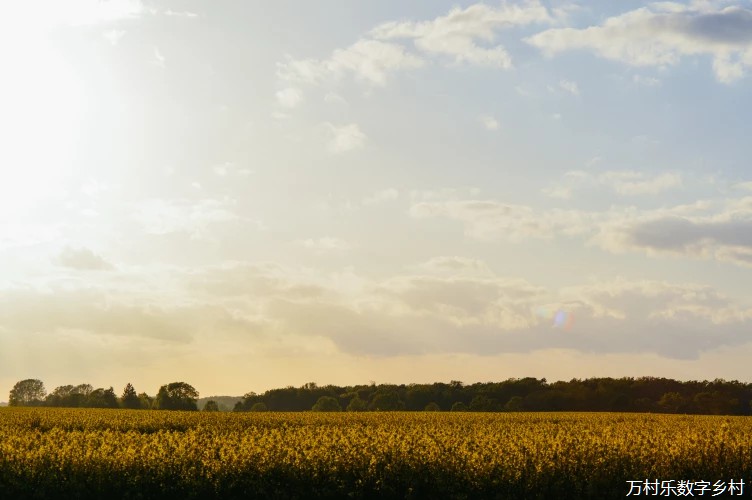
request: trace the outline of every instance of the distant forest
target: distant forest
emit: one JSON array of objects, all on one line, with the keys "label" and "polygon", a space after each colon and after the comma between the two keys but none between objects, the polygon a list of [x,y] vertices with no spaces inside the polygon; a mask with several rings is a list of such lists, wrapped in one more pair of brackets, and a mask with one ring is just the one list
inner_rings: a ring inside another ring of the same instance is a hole
[{"label": "distant forest", "polygon": [[47,395],[41,380],[29,379],[18,382],[10,392],[10,406],[82,407],[218,411],[229,410],[240,412],[255,411],[477,411],[481,412],[518,411],[580,411],[680,413],[726,415],[752,415],[752,384],[718,379],[711,381],[680,381],[657,377],[575,379],[550,383],[544,379],[528,378],[465,385],[457,380],[445,383],[397,385],[390,384],[345,386],[306,384],[299,388],[291,387],[269,390],[261,394],[250,392],[241,398],[223,397],[199,400],[199,393],[187,383],[176,382],[162,386],[154,397],[138,392],[128,383],[121,396],[116,395],[114,389],[95,389],[89,384],[60,386]]}]

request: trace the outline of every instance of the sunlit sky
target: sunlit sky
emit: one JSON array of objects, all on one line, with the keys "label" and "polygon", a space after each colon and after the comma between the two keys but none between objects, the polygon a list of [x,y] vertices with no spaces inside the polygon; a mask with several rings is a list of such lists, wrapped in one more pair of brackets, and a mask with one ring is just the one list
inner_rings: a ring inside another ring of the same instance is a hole
[{"label": "sunlit sky", "polygon": [[496,2],[209,1],[30,0],[5,6],[0,27],[0,400],[18,379],[40,378],[48,388],[85,382],[121,391],[126,382],[153,395],[161,384],[185,380],[205,395],[242,393],[310,382],[344,384],[503,380],[512,377],[668,376],[684,380],[724,378],[751,381],[747,363],[752,353],[752,177],[749,160],[749,118],[752,113],[752,3],[719,1],[667,2]]}]

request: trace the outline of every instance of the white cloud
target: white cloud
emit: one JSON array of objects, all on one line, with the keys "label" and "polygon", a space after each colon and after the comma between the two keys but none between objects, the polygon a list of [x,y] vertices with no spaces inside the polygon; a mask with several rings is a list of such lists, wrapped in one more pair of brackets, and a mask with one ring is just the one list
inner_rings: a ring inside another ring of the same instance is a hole
[{"label": "white cloud", "polygon": [[665,67],[675,65],[687,56],[706,55],[712,57],[714,74],[719,81],[729,83],[738,80],[752,64],[752,11],[740,7],[706,4],[686,5],[663,1],[606,19],[602,24],[581,29],[571,28],[556,28],[547,30],[525,39],[528,43],[539,48],[549,55],[571,50],[582,49],[590,50],[604,58],[618,61],[634,66],[650,66]]},{"label": "white cloud", "polygon": [[323,124],[328,133],[329,137],[327,148],[331,153],[338,154],[360,149],[364,146],[367,138],[358,125],[354,123],[340,126],[336,126],[328,122]]},{"label": "white cloud", "polygon": [[326,103],[340,105],[348,105],[347,100],[340,95],[333,92],[329,92],[325,95],[324,100]]},{"label": "white cloud", "polygon": [[107,31],[103,33],[103,37],[110,43],[113,45],[117,45],[122,38],[126,34],[126,30],[113,29]]},{"label": "white cloud", "polygon": [[322,237],[320,238],[300,240],[299,244],[308,249],[320,254],[331,253],[342,253],[350,250],[353,247],[348,242],[340,238],[332,237]]},{"label": "white cloud", "polygon": [[101,24],[137,18],[146,11],[141,1],[137,0],[110,0],[106,1],[94,0],[70,0],[63,2],[52,0],[30,0],[23,2],[14,2],[15,6],[9,4],[10,10],[6,10],[5,15],[16,22],[45,29],[60,25],[81,26]]},{"label": "white cloud", "polygon": [[684,184],[681,174],[674,172],[668,172],[660,174],[651,174],[635,171],[607,171],[597,174],[580,170],[566,172],[560,185],[548,187],[542,191],[546,194],[555,198],[566,199],[570,198],[573,190],[580,189],[589,189],[605,187],[622,196],[656,195],[669,190],[679,188]]},{"label": "white cloud", "polygon": [[169,9],[165,11],[164,10],[164,14],[171,17],[197,18],[200,16],[196,13],[188,11],[174,11],[170,9]]},{"label": "white cloud", "polygon": [[405,40],[411,40],[415,48],[427,57],[448,57],[451,64],[464,63],[506,69],[512,66],[511,58],[504,47],[493,42],[497,31],[504,28],[535,23],[552,23],[553,19],[546,8],[538,0],[530,0],[518,5],[504,3],[499,7],[490,7],[484,4],[477,4],[464,9],[454,8],[448,14],[429,21],[413,22],[394,21],[378,25],[355,43],[343,49],[335,49],[327,59],[298,59],[288,56],[286,61],[277,64],[277,75],[282,81],[318,84],[328,81],[336,81],[349,76],[373,85],[384,86],[387,82],[390,74],[400,70],[420,68],[426,64],[426,59],[417,55],[403,44]]},{"label": "white cloud", "polygon": [[645,76],[641,75],[634,75],[632,79],[633,82],[638,85],[648,87],[653,87],[660,86],[661,82],[660,80],[654,77]]},{"label": "white cloud", "polygon": [[559,83],[559,88],[573,95],[579,95],[580,92],[578,84],[576,82],[563,79]]},{"label": "white cloud", "polygon": [[299,82],[314,84],[319,84],[328,80],[338,80],[350,75],[368,83],[382,86],[386,84],[390,73],[403,69],[417,68],[423,65],[423,61],[416,56],[409,53],[401,45],[363,38],[347,48],[335,50],[329,58],[324,60],[310,59],[294,59],[288,56],[287,62],[277,63],[277,76],[284,81]]},{"label": "white cloud", "polygon": [[599,175],[599,182],[605,185],[612,187],[618,194],[627,195],[653,195],[682,186],[682,179],[680,174],[675,172],[669,172],[650,177],[643,173],[630,171],[623,172],[607,172]]},{"label": "white cloud", "polygon": [[290,87],[279,91],[275,95],[277,100],[279,104],[286,108],[294,108],[302,101],[303,97],[302,93],[299,89]]},{"label": "white cloud", "polygon": [[468,235],[475,238],[487,240],[494,239],[503,239],[514,242],[519,242],[530,238],[551,239],[561,234],[573,235],[592,232],[596,215],[572,210],[537,211],[528,206],[503,203],[489,200],[462,200],[458,201],[421,202],[413,204],[409,212],[415,218],[445,217],[462,222]]},{"label": "white cloud", "polygon": [[[145,232],[149,234],[166,234],[180,232],[186,232],[195,238],[202,237],[210,225],[217,223],[237,221],[241,218],[234,212],[235,200],[229,199],[211,199],[207,198],[194,202],[183,200],[167,200],[157,199],[145,200],[134,204],[131,217],[140,224]],[[199,189],[201,184],[195,183]]]},{"label": "white cloud", "polygon": [[497,30],[507,27],[537,23],[549,23],[553,21],[546,8],[537,1],[529,1],[518,5],[504,3],[499,7],[493,7],[483,4],[476,4],[464,9],[454,8],[447,15],[438,17],[431,21],[415,22],[388,22],[374,28],[368,35],[381,40],[412,39],[416,48],[429,55],[447,56],[455,63],[463,63],[507,69],[512,66],[511,58],[505,48],[500,45],[487,46],[479,45],[478,40],[487,44],[493,42]]},{"label": "white cloud", "polygon": [[155,48],[154,46],[152,63],[157,66],[161,68],[165,68],[165,58],[161,52],[156,46]]},{"label": "white cloud", "polygon": [[363,199],[363,205],[373,205],[378,204],[397,199],[399,196],[399,191],[394,188],[389,188],[376,192],[369,196]]},{"label": "white cloud", "polygon": [[490,131],[494,131],[499,129],[499,123],[494,117],[486,115],[481,117],[480,120],[483,125],[486,129]]},{"label": "white cloud", "polygon": [[77,248],[65,247],[56,259],[56,263],[61,266],[73,269],[82,270],[111,270],[113,266],[103,258],[87,248]]}]

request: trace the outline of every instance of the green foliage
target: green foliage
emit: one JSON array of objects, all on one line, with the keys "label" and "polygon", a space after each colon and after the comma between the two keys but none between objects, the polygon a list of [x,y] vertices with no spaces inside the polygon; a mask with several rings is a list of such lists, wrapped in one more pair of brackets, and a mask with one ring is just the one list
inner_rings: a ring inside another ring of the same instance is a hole
[{"label": "green foliage", "polygon": [[379,393],[374,396],[369,406],[369,409],[377,411],[396,411],[404,409],[404,403],[399,398],[398,394],[395,392],[388,392],[384,393]]},{"label": "green foliage", "polygon": [[258,402],[253,405],[250,409],[251,412],[264,412],[268,411],[268,409],[266,404],[262,402]]},{"label": "green foliage", "polygon": [[155,400],[157,409],[173,410],[196,411],[197,407],[198,391],[190,385],[184,382],[175,382],[161,386]]},{"label": "green foliage", "polygon": [[466,404],[462,402],[455,402],[452,406],[450,411],[455,412],[463,412],[468,411],[468,408]]},{"label": "green foliage", "polygon": [[338,412],[342,410],[341,406],[338,400],[331,396],[321,396],[313,406],[311,411],[326,412]]},{"label": "green foliage", "polygon": [[210,400],[206,402],[204,406],[203,411],[210,412],[219,412],[220,410],[218,405],[216,401],[212,400]]},{"label": "green foliage", "polygon": [[127,409],[141,409],[141,402],[137,393],[134,387],[128,382],[123,391],[123,393],[120,399],[120,407]]},{"label": "green foliage", "polygon": [[16,383],[9,393],[9,406],[37,406],[41,405],[46,394],[46,390],[42,381],[37,379],[26,379]]},{"label": "green foliage", "polygon": [[504,406],[505,411],[515,412],[522,411],[524,407],[523,404],[523,398],[519,396],[513,396]]},{"label": "green foliage", "polygon": [[441,411],[441,409],[437,403],[435,402],[430,402],[425,406],[424,411],[435,412]]},{"label": "green foliage", "polygon": [[346,409],[346,411],[351,412],[361,412],[367,410],[367,402],[362,399],[356,394],[354,398],[351,400]]}]

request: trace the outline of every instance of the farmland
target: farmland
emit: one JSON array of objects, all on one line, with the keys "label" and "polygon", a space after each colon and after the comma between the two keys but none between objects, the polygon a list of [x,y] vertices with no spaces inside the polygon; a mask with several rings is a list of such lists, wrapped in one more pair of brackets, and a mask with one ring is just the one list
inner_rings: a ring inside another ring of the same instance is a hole
[{"label": "farmland", "polygon": [[749,481],[752,470],[752,421],[747,417],[730,417],[605,413],[456,413],[444,412],[302,413],[214,413],[89,409],[7,408],[0,409],[0,490],[12,498],[344,498],[623,498],[629,490],[628,480]]}]

